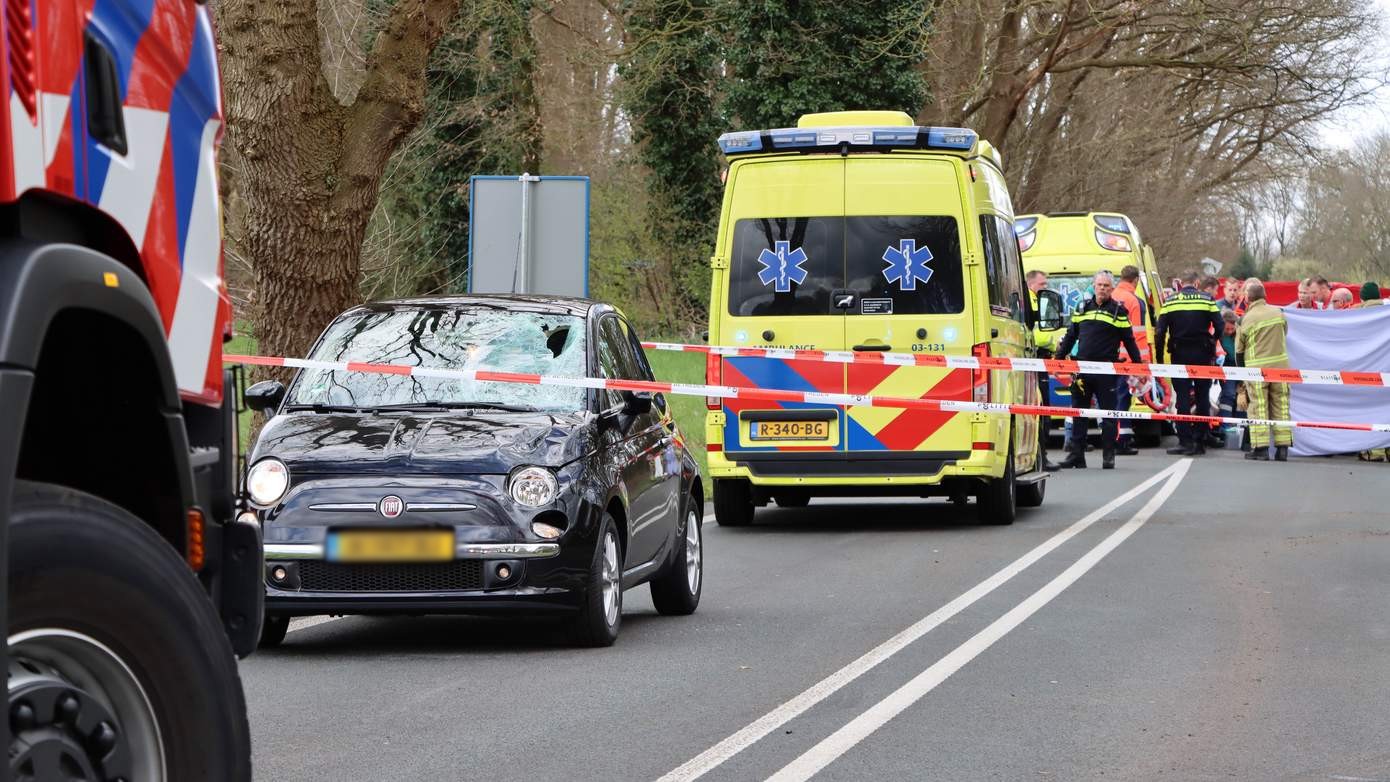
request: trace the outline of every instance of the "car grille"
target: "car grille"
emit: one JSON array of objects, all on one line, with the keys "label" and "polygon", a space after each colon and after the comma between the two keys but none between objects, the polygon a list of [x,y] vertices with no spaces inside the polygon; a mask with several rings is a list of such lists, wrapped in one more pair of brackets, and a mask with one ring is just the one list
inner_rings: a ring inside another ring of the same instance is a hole
[{"label": "car grille", "polygon": [[444,563],[400,564],[347,564],[310,560],[299,563],[300,587],[303,591],[343,592],[432,592],[471,591],[483,589],[483,563],[479,560],[460,560]]}]

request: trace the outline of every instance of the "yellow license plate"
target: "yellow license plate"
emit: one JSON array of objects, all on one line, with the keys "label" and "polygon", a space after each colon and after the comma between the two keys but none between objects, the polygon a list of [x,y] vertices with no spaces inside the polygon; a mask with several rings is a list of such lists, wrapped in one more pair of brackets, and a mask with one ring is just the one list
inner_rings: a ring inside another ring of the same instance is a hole
[{"label": "yellow license plate", "polygon": [[828,440],[830,431],[828,421],[750,421],[750,440]]},{"label": "yellow license plate", "polygon": [[330,536],[327,554],[329,560],[343,562],[432,562],[453,560],[455,552],[455,534],[449,530],[404,531],[380,531],[338,532]]}]

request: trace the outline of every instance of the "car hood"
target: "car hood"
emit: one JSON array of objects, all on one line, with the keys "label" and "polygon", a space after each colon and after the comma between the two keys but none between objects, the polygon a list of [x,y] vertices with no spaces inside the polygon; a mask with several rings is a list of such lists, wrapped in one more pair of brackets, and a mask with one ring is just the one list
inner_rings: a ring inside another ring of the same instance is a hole
[{"label": "car hood", "polygon": [[594,415],[489,412],[370,414],[297,412],[276,416],[263,428],[254,450],[253,460],[274,455],[295,470],[313,473],[507,474],[517,466],[530,464],[561,467],[594,449]]}]

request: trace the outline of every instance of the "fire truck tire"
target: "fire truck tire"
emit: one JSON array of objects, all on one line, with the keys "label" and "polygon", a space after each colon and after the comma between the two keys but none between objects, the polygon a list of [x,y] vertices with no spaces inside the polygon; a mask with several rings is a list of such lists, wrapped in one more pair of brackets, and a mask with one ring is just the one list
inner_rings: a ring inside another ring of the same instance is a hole
[{"label": "fire truck tire", "polygon": [[233,653],[209,597],[180,555],[152,528],[123,509],[88,494],[53,485],[18,481],[12,498],[8,582],[10,761],[12,775],[22,776],[24,763],[84,770],[76,779],[251,780],[250,740],[244,696]]}]

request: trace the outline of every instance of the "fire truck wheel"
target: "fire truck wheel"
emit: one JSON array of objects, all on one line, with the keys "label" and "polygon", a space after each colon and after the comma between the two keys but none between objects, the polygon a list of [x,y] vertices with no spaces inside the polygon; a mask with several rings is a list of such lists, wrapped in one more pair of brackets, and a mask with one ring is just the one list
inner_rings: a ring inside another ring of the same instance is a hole
[{"label": "fire truck wheel", "polygon": [[251,780],[250,743],[244,697],[233,654],[209,597],[181,556],[153,529],[124,510],[91,495],[58,486],[17,481],[11,508],[8,590],[10,773],[13,778],[50,778],[61,771],[64,779],[199,780]]}]

